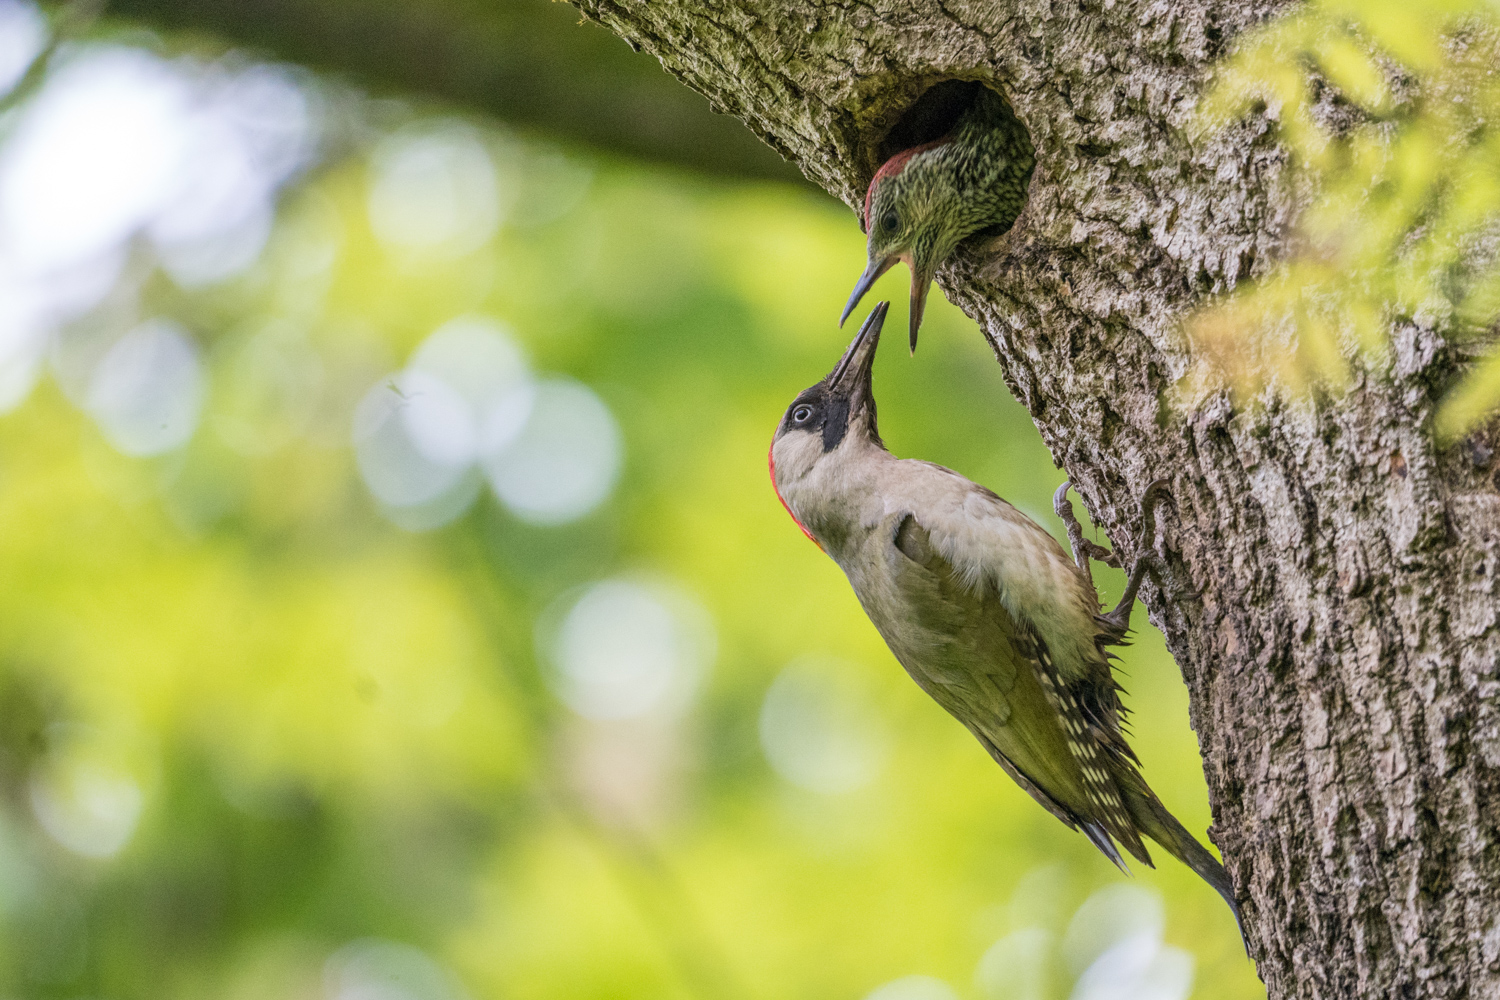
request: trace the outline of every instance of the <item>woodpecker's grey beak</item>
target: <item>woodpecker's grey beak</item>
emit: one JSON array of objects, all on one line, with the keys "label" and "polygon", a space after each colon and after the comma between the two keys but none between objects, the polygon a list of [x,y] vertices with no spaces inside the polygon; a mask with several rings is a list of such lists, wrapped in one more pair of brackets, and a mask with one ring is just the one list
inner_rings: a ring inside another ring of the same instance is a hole
[{"label": "woodpecker's grey beak", "polygon": [[913,266],[911,270],[912,280],[910,299],[909,342],[910,353],[914,355],[917,344],[918,334],[922,319],[929,290],[933,279],[931,272]]},{"label": "woodpecker's grey beak", "polygon": [[876,350],[889,303],[882,300],[867,318],[843,357],[825,381],[830,389],[852,396],[860,387],[869,388]]},{"label": "woodpecker's grey beak", "polygon": [[873,284],[900,259],[897,255],[890,255],[881,260],[872,259],[857,283],[844,309],[839,322],[841,328],[849,316]]}]

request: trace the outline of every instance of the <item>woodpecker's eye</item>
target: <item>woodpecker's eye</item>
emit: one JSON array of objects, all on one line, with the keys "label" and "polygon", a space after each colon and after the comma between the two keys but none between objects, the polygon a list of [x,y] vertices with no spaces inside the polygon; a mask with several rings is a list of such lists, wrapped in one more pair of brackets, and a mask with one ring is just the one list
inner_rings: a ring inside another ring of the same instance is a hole
[{"label": "woodpecker's eye", "polygon": [[794,424],[804,424],[811,418],[813,411],[811,407],[806,405],[801,405],[794,409],[792,416]]},{"label": "woodpecker's eye", "polygon": [[895,231],[899,226],[899,215],[893,210],[885,213],[881,218],[879,223],[881,228],[886,231]]}]

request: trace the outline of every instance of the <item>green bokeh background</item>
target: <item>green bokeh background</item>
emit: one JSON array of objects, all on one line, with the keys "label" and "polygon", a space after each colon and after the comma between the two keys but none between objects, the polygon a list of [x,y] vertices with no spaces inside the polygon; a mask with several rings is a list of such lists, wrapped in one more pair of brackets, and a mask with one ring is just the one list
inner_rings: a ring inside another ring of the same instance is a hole
[{"label": "green bokeh background", "polygon": [[[211,386],[197,431],[185,449],[152,460],[122,457],[49,377],[0,426],[0,996],[35,998],[333,997],[329,956],[367,938],[412,945],[449,968],[471,998],[859,998],[901,976],[936,976],[966,999],[1068,997],[1076,973],[1061,942],[1080,903],[1126,877],[1013,786],[969,735],[912,685],[864,616],[840,571],[787,518],[767,481],[765,450],[786,403],[833,366],[851,334],[834,323],[864,255],[852,213],[801,189],[722,183],[550,149],[478,123],[515,202],[561,206],[546,222],[507,221],[481,249],[456,256],[397,254],[372,237],[365,209],[371,173],[363,144],[287,189],[269,248],[253,269],[221,287],[185,293],[160,276],[146,283],[142,310],[177,317],[201,344]],[[348,441],[353,402],[438,326],[458,315],[484,315],[507,326],[538,370],[577,378],[603,397],[621,426],[625,463],[608,502],[581,521],[551,528],[522,524],[486,493],[460,520],[428,533],[408,533],[386,519],[361,482]],[[622,820],[576,779],[574,750],[601,734],[554,697],[536,641],[539,618],[575,588],[615,576],[666,581],[707,610],[717,653],[654,771],[663,799],[640,821]],[[894,453],[939,461],[992,488],[1060,534],[1049,499],[1062,479],[972,321],[934,295],[916,358],[889,337],[875,369],[882,433]],[[888,752],[872,782],[846,794],[818,794],[789,785],[765,760],[756,724],[765,694],[785,665],[824,657],[883,732]],[[1206,793],[1178,670],[1137,607],[1137,641],[1121,654],[1135,743],[1152,787],[1192,831],[1209,825]],[[1165,900],[1165,942],[1194,956],[1197,998],[1263,996],[1226,907],[1206,885],[1158,850],[1161,866],[1132,880]],[[245,346],[271,322],[292,326],[320,361],[322,378],[309,382],[306,420],[254,454],[234,450],[226,425],[286,421],[285,401],[246,381]],[[126,844],[110,857],[82,857],[50,838],[36,818],[35,787],[48,780],[63,788],[137,790],[140,813]],[[876,286],[904,326],[904,269]],[[1107,600],[1124,581],[1101,570]],[[1027,963],[1051,970],[1038,988]]]}]

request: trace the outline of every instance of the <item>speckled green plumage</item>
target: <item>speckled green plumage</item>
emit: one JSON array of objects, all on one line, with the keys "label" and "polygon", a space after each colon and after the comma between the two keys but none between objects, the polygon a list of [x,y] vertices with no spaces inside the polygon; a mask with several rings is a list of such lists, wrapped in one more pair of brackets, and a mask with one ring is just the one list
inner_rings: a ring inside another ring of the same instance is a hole
[{"label": "speckled green plumage", "polygon": [[[871,184],[864,223],[870,238],[871,256],[911,250],[913,257],[931,259],[935,267],[965,238],[984,228],[1009,229],[1022,209],[1034,163],[1033,148],[1026,132],[997,94],[982,87],[974,104],[962,115],[949,138],[904,159],[892,173],[878,172]],[[880,225],[892,211],[899,217],[894,229]],[[891,162],[901,161],[904,154],[897,154]]]},{"label": "speckled green plumage", "polygon": [[947,259],[964,239],[986,229],[998,235],[1011,227],[1022,209],[1035,160],[1029,136],[998,95],[981,86],[974,102],[961,116],[950,133],[938,141],[902,151],[888,160],[871,180],[862,214],[868,237],[869,263],[844,312],[845,319],[874,280],[897,260],[905,260],[912,272],[911,343],[913,351],[927,291],[938,265]]}]

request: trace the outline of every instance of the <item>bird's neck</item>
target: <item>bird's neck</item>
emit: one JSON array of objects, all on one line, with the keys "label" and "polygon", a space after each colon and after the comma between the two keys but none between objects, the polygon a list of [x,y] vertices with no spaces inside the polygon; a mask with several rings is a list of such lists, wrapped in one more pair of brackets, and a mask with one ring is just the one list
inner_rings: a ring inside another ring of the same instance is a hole
[{"label": "bird's neck", "polygon": [[779,478],[778,489],[783,501],[801,526],[832,557],[838,560],[882,517],[883,503],[879,486],[881,470],[896,459],[877,441],[863,434],[850,434],[839,447],[823,455],[800,474]]}]

